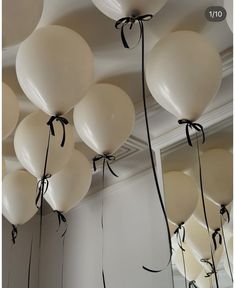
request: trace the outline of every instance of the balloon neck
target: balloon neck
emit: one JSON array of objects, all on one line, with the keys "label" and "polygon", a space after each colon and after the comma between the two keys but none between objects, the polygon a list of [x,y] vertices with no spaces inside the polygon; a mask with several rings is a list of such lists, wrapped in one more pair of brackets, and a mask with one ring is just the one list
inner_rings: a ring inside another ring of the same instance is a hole
[{"label": "balloon neck", "polygon": [[61,112],[56,112],[54,116],[57,117],[59,117],[63,115],[63,113]]},{"label": "balloon neck", "polygon": [[132,10],[131,9],[130,13],[127,13],[133,18],[135,18],[141,15],[140,11],[136,9]]}]

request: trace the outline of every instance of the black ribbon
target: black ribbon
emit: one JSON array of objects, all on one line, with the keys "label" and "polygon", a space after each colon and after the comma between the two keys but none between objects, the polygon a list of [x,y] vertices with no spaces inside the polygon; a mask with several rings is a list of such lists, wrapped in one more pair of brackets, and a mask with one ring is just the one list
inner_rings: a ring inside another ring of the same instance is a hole
[{"label": "black ribbon", "polygon": [[47,123],[47,124],[50,128],[51,133],[54,137],[55,135],[54,125],[53,122],[56,121],[60,122],[63,129],[63,135],[61,143],[61,147],[63,147],[65,143],[65,125],[68,125],[69,122],[68,121],[66,118],[59,116],[51,116],[51,117]]},{"label": "black ribbon", "polygon": [[105,279],[104,270],[102,268],[102,275],[103,287],[106,288],[106,284]]},{"label": "black ribbon", "polygon": [[[185,231],[184,222],[183,222],[179,224],[177,228],[174,232],[175,236],[176,235],[178,243],[178,245],[181,250],[183,263],[184,271],[185,284],[185,288],[187,288],[187,284],[186,267],[184,254],[185,250],[183,247],[183,244],[185,240]],[[182,230],[182,237],[181,234],[181,230]]]},{"label": "black ribbon", "polygon": [[194,288],[198,288],[197,284],[196,286],[196,282],[197,281],[193,280],[189,282],[189,288],[192,288],[190,287]]},{"label": "black ribbon", "polygon": [[[186,251],[185,250],[182,245],[181,243],[183,242],[184,244],[185,240],[185,227],[183,226],[184,224],[184,222],[180,223],[182,224],[179,224],[177,228],[174,232],[174,233],[176,236],[178,241],[178,245],[182,251]],[[182,239],[181,236],[180,231],[182,230],[183,234],[182,235]]]},{"label": "black ribbon", "polygon": [[62,239],[65,235],[67,231],[67,220],[63,213],[57,210],[55,210],[53,211],[57,214],[58,220],[58,226],[59,224],[57,231],[58,232],[60,228],[62,222],[63,223],[65,224],[65,228],[63,233],[62,233],[61,237]]},{"label": "black ribbon", "polygon": [[[144,22],[151,20],[154,16],[150,14],[142,15],[138,15],[138,13],[133,13],[133,15],[129,17],[122,18],[115,23],[115,28],[121,30],[121,37],[124,48],[130,49],[127,41],[125,35],[125,27],[129,25],[129,29],[132,29],[133,25],[138,22],[140,30],[140,35],[139,40],[133,48],[134,48],[141,42],[142,47],[141,58],[141,68],[142,96],[143,100],[146,129],[148,141],[150,159],[155,183],[161,207],[164,217],[167,230],[169,246],[169,254],[170,252],[169,260],[165,267],[160,270],[156,270],[150,269],[145,266],[142,266],[143,269],[149,272],[154,273],[158,273],[162,271],[167,268],[171,261],[172,253],[172,249],[170,231],[167,216],[164,205],[157,176],[151,142],[149,124],[148,119],[148,115],[146,99],[145,82],[145,53],[144,26]],[[174,281],[172,281],[172,282],[174,286]]]},{"label": "black ribbon", "polygon": [[28,286],[26,287],[30,288],[31,271],[32,257],[32,251],[33,243],[33,239],[32,237],[30,251],[29,257],[28,270]]},{"label": "black ribbon", "polygon": [[44,195],[47,191],[48,190],[49,182],[48,180],[51,176],[51,174],[47,174],[43,176],[37,183],[36,189],[37,193],[37,196],[35,202],[37,208],[39,209],[41,205],[42,204],[38,204],[41,203]]},{"label": "black ribbon", "polygon": [[13,245],[14,244],[16,243],[16,239],[18,234],[18,231],[16,226],[12,224],[12,229],[11,233]]},{"label": "black ribbon", "polygon": [[[101,160],[102,158],[103,160],[103,168],[104,170],[105,165],[106,163],[109,170],[113,176],[118,177],[118,176],[113,170],[111,167],[109,162],[115,160],[115,156],[108,154],[102,154],[104,155],[99,154],[97,155],[93,158],[93,168],[95,172],[97,170],[96,163],[96,162]],[[104,173],[103,174],[104,176]]]},{"label": "black ribbon", "polygon": [[193,122],[189,120],[185,119],[182,119],[177,122],[181,125],[182,124],[186,124],[185,128],[188,144],[191,146],[193,146],[192,143],[189,131],[189,129],[194,129],[198,132],[201,132],[203,140],[202,138],[202,144],[205,143],[205,134],[203,126],[201,124]]},{"label": "black ribbon", "polygon": [[150,21],[153,17],[153,15],[151,14],[148,14],[144,15],[135,15],[127,17],[122,18],[117,21],[116,20],[115,27],[116,29],[120,29],[121,31],[121,37],[124,48],[130,49],[130,48],[125,36],[125,27],[129,25],[129,29],[131,30],[136,21],[137,23],[138,21],[140,28],[140,35],[139,39],[137,43],[133,48],[134,48],[139,44],[143,34],[142,32],[143,26],[143,22]]},{"label": "black ribbon", "polygon": [[230,214],[228,210],[225,205],[221,205],[220,213],[223,217],[225,213],[227,217],[227,219],[226,220],[228,224],[230,221]]},{"label": "black ribbon", "polygon": [[227,214],[227,221],[229,224],[230,218],[229,212],[225,206],[226,205],[221,205],[220,216],[220,222],[222,234],[223,239],[224,249],[225,251],[228,264],[230,275],[232,283],[233,283],[233,274],[230,261],[228,252],[227,245],[224,233],[223,224],[222,218],[225,213]]},{"label": "black ribbon", "polygon": [[[47,191],[49,184],[48,178],[52,177],[51,176],[50,174],[46,173],[47,169],[47,165],[49,152],[50,142],[51,132],[49,129],[47,145],[45,156],[44,166],[43,170],[43,174],[42,178],[38,181],[37,186],[37,196],[35,202],[36,205],[39,210],[39,206],[40,208],[40,213],[39,232],[39,250],[38,269],[38,276],[37,274],[38,279],[37,280],[39,284],[38,284],[40,287],[40,273],[41,253],[41,249],[42,235],[43,209],[43,205],[44,195]],[[40,202],[40,206],[39,204]]]},{"label": "black ribbon", "polygon": [[207,274],[203,277],[207,278],[210,277],[214,274],[216,274],[216,270],[214,264],[209,261],[210,260],[204,259],[199,260],[201,261],[201,262],[206,264],[210,267],[211,271],[205,273]]},{"label": "black ribbon", "polygon": [[220,245],[222,244],[222,237],[220,233],[220,228],[216,228],[218,229],[215,229],[212,235],[212,237],[214,245],[215,251],[217,248],[217,243],[216,239],[217,237]]},{"label": "black ribbon", "polygon": [[[197,132],[196,133],[196,139],[197,151],[198,165],[199,173],[200,191],[202,203],[203,211],[205,222],[206,225],[209,238],[210,240],[210,231],[208,219],[206,209],[205,199],[204,192],[203,181],[202,170],[200,154],[199,146],[199,142]],[[210,251],[212,263],[213,272],[215,275],[215,277],[216,287],[219,288],[219,283],[216,269],[214,268],[215,266],[215,262],[212,247],[211,242],[209,243],[210,247]],[[203,130],[203,134],[204,136],[204,132]]]}]

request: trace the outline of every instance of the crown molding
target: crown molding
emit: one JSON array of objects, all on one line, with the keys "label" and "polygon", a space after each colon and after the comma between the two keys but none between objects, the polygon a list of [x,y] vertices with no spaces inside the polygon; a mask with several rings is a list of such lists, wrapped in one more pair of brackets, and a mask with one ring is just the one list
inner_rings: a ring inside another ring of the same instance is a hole
[{"label": "crown molding", "polygon": [[[214,109],[202,115],[202,116],[198,121],[205,129],[209,127],[217,124],[218,125],[222,124],[225,120],[232,117],[233,115],[233,105],[232,101],[230,101],[224,105]],[[153,150],[158,151],[174,144],[184,139],[185,139],[185,128],[181,126],[177,126],[176,128],[170,131],[169,132],[158,137],[152,141]],[[189,135],[194,135],[195,131],[191,130]]]}]

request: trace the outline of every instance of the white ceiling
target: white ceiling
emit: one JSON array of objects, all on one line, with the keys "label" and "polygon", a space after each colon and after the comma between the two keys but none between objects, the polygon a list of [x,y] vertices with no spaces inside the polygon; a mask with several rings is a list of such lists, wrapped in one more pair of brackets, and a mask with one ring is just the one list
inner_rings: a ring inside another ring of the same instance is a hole
[{"label": "white ceiling", "polygon": [[[111,83],[124,89],[132,99],[136,108],[136,124],[132,136],[125,145],[118,153],[120,159],[115,166],[120,175],[119,179],[127,178],[131,175],[149,167],[149,163],[146,160],[146,135],[142,112],[143,108],[141,100],[140,65],[140,49],[128,50],[123,48],[120,38],[120,31],[116,30],[114,26],[115,22],[105,16],[92,4],[91,0],[45,0],[42,17],[38,26],[42,26],[50,24],[56,24],[66,26],[81,34],[90,46],[95,56],[95,61],[96,81]],[[168,0],[166,6],[156,15],[154,19],[146,24],[146,54],[160,38],[172,31],[179,30],[191,30],[199,32],[207,37],[220,53],[233,45],[232,34],[226,22],[212,23],[207,21],[204,15],[205,9],[211,5],[223,5],[223,0]],[[20,101],[21,112],[20,120],[35,109],[34,105],[29,102],[22,91],[17,81],[15,70],[15,59],[18,46],[3,49],[3,81],[9,85],[16,93]],[[151,134],[155,138],[170,126],[175,119],[159,107],[148,92],[148,99],[149,103],[152,128]],[[14,135],[11,136],[3,142],[3,154],[7,161],[8,172],[21,167],[15,157],[12,139]],[[90,160],[95,154],[85,145],[84,145],[75,131],[76,147],[85,153]],[[135,41],[138,37],[138,30],[135,28],[127,34],[131,41]],[[163,126],[164,128],[155,121],[162,113],[167,116]],[[93,178],[93,186],[99,186],[99,180],[100,176],[98,172]],[[67,116],[72,124],[71,111]],[[107,185],[114,182],[107,177]],[[143,165],[136,165],[137,161]]]}]

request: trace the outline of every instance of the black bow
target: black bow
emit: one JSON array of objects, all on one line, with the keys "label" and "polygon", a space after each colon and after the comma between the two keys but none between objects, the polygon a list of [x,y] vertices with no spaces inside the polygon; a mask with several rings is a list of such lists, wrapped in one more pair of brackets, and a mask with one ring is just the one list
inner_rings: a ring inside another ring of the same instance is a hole
[{"label": "black bow", "polygon": [[16,239],[17,237],[18,231],[16,226],[12,224],[12,233],[11,231],[12,241],[14,245],[16,243]]},{"label": "black bow", "polygon": [[[107,154],[104,154],[102,155],[99,154],[97,155],[93,158],[93,168],[95,172],[97,170],[96,166],[96,162],[102,159],[103,159],[103,171],[106,163],[107,165],[107,166],[113,176],[118,177],[117,173],[116,175],[115,173],[112,169],[110,165],[109,161],[112,161],[116,159],[115,156]],[[104,174],[104,171],[103,172]]]},{"label": "black bow", "polygon": [[216,238],[218,235],[219,241],[220,246],[222,243],[222,237],[220,233],[220,228],[216,228],[218,229],[215,229],[212,235],[212,237],[214,245],[215,251],[217,248],[217,243]]},{"label": "black bow", "polygon": [[130,25],[129,28],[131,30],[136,21],[137,23],[138,21],[140,28],[140,35],[139,39],[137,43],[133,48],[135,48],[139,43],[141,39],[142,35],[143,21],[148,21],[152,19],[154,15],[150,14],[145,14],[147,15],[135,15],[127,17],[122,18],[117,21],[116,20],[115,27],[117,29],[121,29],[121,36],[122,42],[124,47],[128,49],[130,48],[126,39],[124,30],[125,26]]},{"label": "black bow", "polygon": [[63,135],[61,143],[61,147],[63,147],[65,143],[65,125],[68,125],[68,120],[63,117],[59,116],[51,116],[51,117],[47,123],[47,124],[50,128],[51,133],[54,137],[55,136],[55,132],[53,122],[56,121],[60,122],[63,129]]},{"label": "black bow", "polygon": [[225,213],[227,216],[227,221],[229,224],[230,220],[230,216],[229,212],[226,207],[225,205],[221,205],[220,214],[223,216]]},{"label": "black bow", "polygon": [[47,174],[43,176],[37,183],[36,192],[37,190],[37,196],[35,202],[36,205],[38,209],[39,209],[42,202],[43,197],[46,192],[48,188],[49,184],[48,178],[52,177],[51,176],[51,174]]},{"label": "black bow", "polygon": [[189,120],[185,119],[182,119],[177,122],[181,125],[182,124],[186,124],[186,125],[185,129],[188,143],[190,146],[193,146],[192,143],[189,131],[189,129],[194,129],[198,132],[201,132],[202,133],[203,141],[202,139],[202,144],[205,143],[205,134],[203,126],[201,124],[193,122]]},{"label": "black bow", "polygon": [[62,222],[65,223],[65,229],[61,236],[62,239],[65,235],[67,231],[67,220],[63,213],[57,210],[54,210],[55,213],[57,213],[58,221],[59,225],[57,231],[58,232],[60,228]]},{"label": "black bow", "polygon": [[209,261],[205,259],[203,259],[199,260],[203,263],[208,264],[206,265],[210,266],[211,270],[210,272],[206,272],[206,275],[204,276],[205,278],[210,277],[217,272],[216,271],[216,270],[214,265]]},{"label": "black bow", "polygon": [[193,280],[189,282],[189,288],[192,288],[190,287],[194,288],[198,288],[196,284],[196,282],[197,281]]},{"label": "black bow", "polygon": [[[176,236],[178,240],[178,245],[182,251],[186,251],[185,250],[182,245],[182,242],[186,241],[185,240],[185,227],[183,226],[184,224],[184,222],[183,222],[179,224],[177,228],[174,232],[174,233]],[[181,229],[183,231],[182,238],[181,237],[180,233]]]}]

